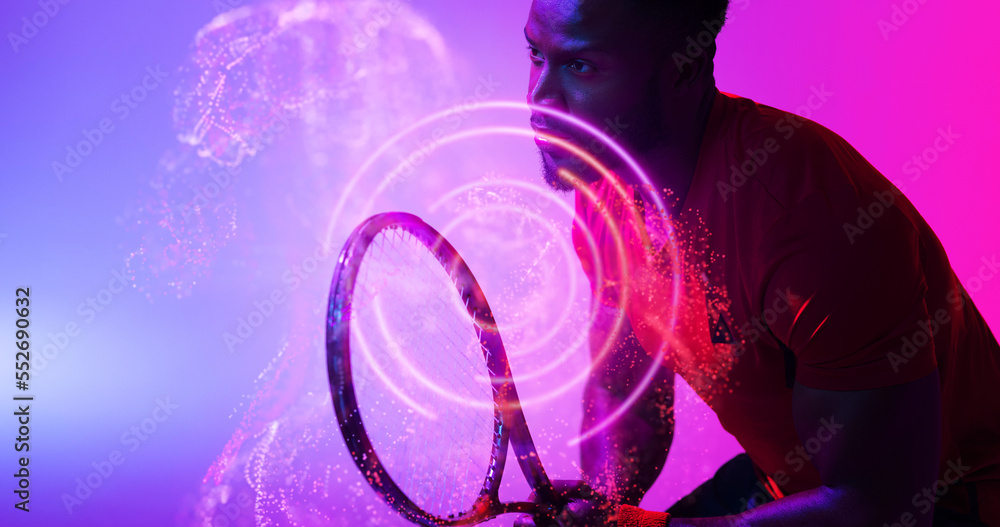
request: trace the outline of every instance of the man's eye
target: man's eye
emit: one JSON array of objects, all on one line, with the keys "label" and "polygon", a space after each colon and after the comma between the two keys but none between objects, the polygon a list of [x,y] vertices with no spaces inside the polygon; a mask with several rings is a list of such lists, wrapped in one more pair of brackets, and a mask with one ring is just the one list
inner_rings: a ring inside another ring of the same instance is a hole
[{"label": "man's eye", "polygon": [[570,62],[567,66],[578,71],[580,73],[593,73],[594,67],[590,64],[584,61],[580,60],[575,60]]},{"label": "man's eye", "polygon": [[540,64],[543,59],[538,49],[529,46],[528,49],[529,53],[529,57],[532,62],[536,64]]}]

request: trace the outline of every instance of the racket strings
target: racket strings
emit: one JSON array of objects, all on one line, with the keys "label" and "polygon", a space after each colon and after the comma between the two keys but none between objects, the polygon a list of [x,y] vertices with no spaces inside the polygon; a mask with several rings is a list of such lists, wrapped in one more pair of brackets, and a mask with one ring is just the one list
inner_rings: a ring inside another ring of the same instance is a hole
[{"label": "racket strings", "polygon": [[[447,509],[462,511],[463,504],[457,502],[464,489],[450,488],[446,485],[441,485],[437,499],[447,503]],[[456,331],[446,331],[441,333],[452,349],[469,351],[468,342],[462,343],[455,339],[460,334]],[[426,272],[418,276],[428,277],[436,270],[441,270],[441,262],[426,257],[431,254],[427,252],[421,260]],[[468,353],[461,355],[465,360],[464,365],[455,360],[456,366],[471,373],[475,372],[480,363]],[[473,463],[464,463],[464,470],[461,475],[453,480],[455,483],[470,482],[470,475],[476,476],[483,473],[480,469],[473,473]],[[453,444],[461,444],[465,439],[466,430],[460,430],[458,427],[451,429]],[[475,392],[476,386],[465,383],[463,387],[466,392]],[[454,305],[448,306],[440,305],[439,309],[455,309]],[[453,287],[456,285],[456,281],[452,275],[448,275]],[[455,328],[467,331],[470,326],[463,324],[461,328]],[[470,379],[474,377],[470,376],[458,376],[457,379]],[[461,324],[463,317],[459,316],[451,321],[458,320]],[[410,235],[406,231],[402,231],[404,239]],[[450,357],[458,357],[458,355],[446,354]],[[466,315],[467,311],[462,310],[461,315]],[[449,300],[455,299],[453,295],[448,297]],[[470,457],[467,451],[463,457]]]},{"label": "racket strings", "polygon": [[[483,390],[483,385],[474,382],[476,378],[483,379],[477,372],[481,373],[485,364],[482,354],[477,353],[481,348],[481,333],[478,324],[468,315],[467,303],[460,301],[465,291],[458,289],[457,280],[453,274],[446,274],[452,285],[448,298],[452,305],[441,305],[440,309],[448,309],[456,311],[457,316],[448,320],[461,324],[457,331],[447,331],[442,333],[448,343],[456,350],[464,351],[461,356],[464,361],[455,360],[455,367],[467,371],[469,375],[461,375],[456,378],[464,381],[462,388],[464,393],[474,393],[479,396],[478,401],[493,402],[491,390]],[[482,476],[487,473],[490,465],[483,466],[475,461],[467,449],[463,456],[474,462],[464,464],[464,471],[455,482],[467,482],[482,485]],[[440,499],[447,499],[449,507],[454,510],[462,510],[468,506],[458,502],[459,497],[465,493],[463,489],[450,488],[447,493],[443,487]],[[421,260],[427,273],[420,276],[429,276],[436,271],[443,271],[445,263],[440,261],[429,252],[425,252]],[[475,332],[475,341],[471,347],[467,336],[464,343],[456,340],[461,331],[467,334],[473,328]],[[468,440],[463,432],[460,437],[458,427],[452,430],[454,444],[462,444]],[[475,425],[483,431],[484,419]],[[411,236],[408,232],[402,231],[404,237]],[[460,355],[447,355],[455,358]],[[471,479],[477,477],[481,478],[476,480]]]},{"label": "racket strings", "polygon": [[472,322],[453,277],[419,239],[403,229],[393,228],[377,233],[362,261],[355,286],[351,334],[352,349],[356,346],[359,365],[355,370],[354,379],[363,421],[378,457],[401,490],[424,511],[442,517],[469,511],[493,465],[494,400],[480,339],[482,328]]}]

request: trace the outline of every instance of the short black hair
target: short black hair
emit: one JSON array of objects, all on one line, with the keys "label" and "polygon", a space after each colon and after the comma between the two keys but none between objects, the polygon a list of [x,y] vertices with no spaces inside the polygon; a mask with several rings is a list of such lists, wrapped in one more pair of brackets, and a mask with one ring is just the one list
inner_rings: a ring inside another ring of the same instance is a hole
[{"label": "short black hair", "polygon": [[725,23],[730,0],[626,0],[630,19],[636,21],[640,30],[644,30],[657,40],[673,48],[672,52],[686,45],[688,37],[697,42],[700,36],[702,43],[710,38],[713,55],[715,39]]}]

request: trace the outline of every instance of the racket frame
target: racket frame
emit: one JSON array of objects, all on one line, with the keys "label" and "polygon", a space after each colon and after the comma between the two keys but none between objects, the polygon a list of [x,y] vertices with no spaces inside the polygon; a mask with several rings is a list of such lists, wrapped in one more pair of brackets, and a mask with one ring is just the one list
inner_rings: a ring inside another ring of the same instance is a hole
[{"label": "racket frame", "polygon": [[[526,423],[499,331],[483,292],[466,263],[446,239],[415,215],[399,212],[375,214],[360,224],[349,237],[340,254],[332,280],[326,322],[327,365],[334,408],[343,436],[354,461],[369,484],[384,501],[412,522],[426,526],[455,526],[482,522],[507,513],[531,514],[538,519],[550,519],[561,510],[564,501],[554,489],[541,463]],[[359,269],[368,249],[377,236],[386,229],[401,229],[421,242],[435,257],[452,280],[475,325],[489,374],[494,397],[494,417],[491,465],[485,477],[480,494],[468,511],[443,519],[423,510],[403,492],[382,465],[364,426],[352,380],[350,334],[353,295]],[[513,449],[522,472],[536,496],[536,502],[503,503],[499,498],[499,489],[508,451],[508,442]]]}]

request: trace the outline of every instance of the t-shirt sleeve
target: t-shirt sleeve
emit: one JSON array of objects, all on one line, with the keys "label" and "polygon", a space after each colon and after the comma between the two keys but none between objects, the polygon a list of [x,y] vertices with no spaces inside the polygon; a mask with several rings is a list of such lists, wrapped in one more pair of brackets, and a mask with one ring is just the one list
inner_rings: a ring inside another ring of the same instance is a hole
[{"label": "t-shirt sleeve", "polygon": [[927,288],[921,263],[920,239],[915,226],[899,206],[903,198],[894,189],[865,193],[850,184],[838,189],[810,194],[786,211],[765,233],[755,265],[755,281],[761,288],[754,293],[757,313],[778,340],[796,355],[796,381],[808,387],[830,390],[858,390],[879,388],[905,383],[932,373],[936,367],[932,330],[925,301]]}]

